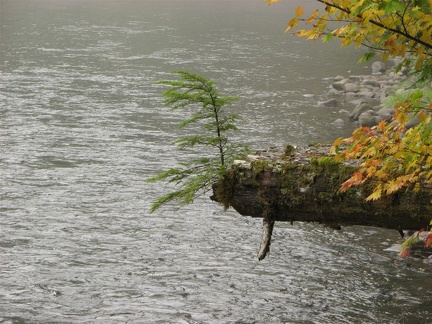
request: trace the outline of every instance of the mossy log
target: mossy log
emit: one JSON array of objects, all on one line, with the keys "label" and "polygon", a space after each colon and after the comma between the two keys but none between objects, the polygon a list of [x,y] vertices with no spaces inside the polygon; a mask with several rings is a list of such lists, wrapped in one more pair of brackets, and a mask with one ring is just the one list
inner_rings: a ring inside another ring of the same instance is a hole
[{"label": "mossy log", "polygon": [[416,230],[427,227],[432,217],[432,188],[425,188],[419,193],[405,191],[384,197],[378,200],[368,202],[364,199],[372,192],[367,185],[353,188],[343,193],[339,190],[342,183],[349,178],[358,167],[359,161],[337,162],[328,155],[329,147],[324,145],[312,145],[305,148],[295,148],[291,146],[284,148],[274,148],[248,156],[246,160],[237,161],[213,187],[214,195],[210,198],[223,204],[226,208],[231,207],[244,216],[260,217],[264,219],[263,240],[258,259],[264,258],[269,249],[271,232],[275,221],[293,222],[297,221],[322,223],[336,228],[345,225],[360,225],[373,226],[399,230]]}]

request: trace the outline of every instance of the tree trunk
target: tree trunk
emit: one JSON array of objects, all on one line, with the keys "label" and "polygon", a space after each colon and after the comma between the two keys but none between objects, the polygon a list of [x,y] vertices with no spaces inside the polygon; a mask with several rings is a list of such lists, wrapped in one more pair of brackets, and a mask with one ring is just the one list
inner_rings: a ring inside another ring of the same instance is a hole
[{"label": "tree trunk", "polygon": [[313,146],[297,149],[289,146],[284,149],[276,148],[248,156],[247,160],[235,162],[231,169],[213,187],[214,195],[210,198],[223,204],[227,207],[232,206],[240,215],[264,218],[263,238],[259,254],[261,260],[269,250],[271,233],[275,221],[297,221],[322,223],[332,226],[357,225],[373,226],[399,230],[417,230],[427,227],[432,217],[432,188],[425,188],[420,193],[400,192],[368,203],[364,200],[370,193],[368,186],[352,188],[342,194],[339,190],[340,186],[358,167],[358,161],[351,161],[347,163],[337,163],[327,155],[329,146]]}]

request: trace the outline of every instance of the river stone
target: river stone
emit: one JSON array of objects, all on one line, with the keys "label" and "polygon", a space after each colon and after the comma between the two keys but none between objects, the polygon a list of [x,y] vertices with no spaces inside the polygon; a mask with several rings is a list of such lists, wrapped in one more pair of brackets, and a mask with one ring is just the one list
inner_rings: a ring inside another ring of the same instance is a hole
[{"label": "river stone", "polygon": [[349,116],[350,112],[349,111],[345,109],[341,109],[340,111],[339,109],[339,113],[345,115],[345,116]]},{"label": "river stone", "polygon": [[353,92],[355,93],[359,91],[359,88],[357,84],[353,83],[346,83],[344,86],[344,91],[347,92]]},{"label": "river stone", "polygon": [[414,117],[409,120],[408,121],[405,125],[405,128],[408,129],[413,127],[419,124],[419,121],[417,117]]},{"label": "river stone", "polygon": [[333,81],[335,81],[335,82],[344,80],[344,77],[340,75],[339,75],[335,77],[334,76]]},{"label": "river stone", "polygon": [[383,108],[382,108],[377,111],[377,115],[381,117],[383,119],[387,121],[390,121],[392,118],[394,114],[394,108],[385,107]]},{"label": "river stone", "polygon": [[386,65],[385,63],[380,61],[375,61],[377,62],[372,63],[371,67],[373,75],[374,74],[378,74],[382,73],[386,71]]},{"label": "river stone", "polygon": [[343,128],[341,127],[345,126],[345,121],[343,119],[339,118],[335,120],[331,125],[337,128]]},{"label": "river stone", "polygon": [[363,90],[358,92],[358,95],[362,97],[370,99],[375,97],[376,95],[377,94],[369,89],[363,89]]},{"label": "river stone", "polygon": [[333,88],[334,89],[331,89],[327,92],[326,97],[328,98],[332,98],[337,97],[342,95],[344,93],[341,91],[339,91]]},{"label": "river stone", "polygon": [[352,75],[347,78],[351,81],[358,82],[362,80],[363,80],[363,76],[356,75]]},{"label": "river stone", "polygon": [[368,110],[372,110],[372,106],[370,104],[366,103],[363,102],[356,106],[349,116],[350,119],[356,121],[362,113],[368,111]]},{"label": "river stone", "polygon": [[375,112],[372,110],[371,110],[361,113],[358,119],[360,126],[365,127],[365,126],[370,127],[375,126],[380,122],[382,118],[379,116],[375,115]]},{"label": "river stone", "polygon": [[359,98],[359,97],[358,93],[352,92],[348,92],[346,93],[345,94],[345,100],[349,102],[353,102],[354,101],[358,98]]},{"label": "river stone", "polygon": [[337,81],[339,82],[333,82],[332,85],[333,88],[339,91],[344,91],[345,89],[344,85],[345,85],[346,82],[342,81]]},{"label": "river stone", "polygon": [[370,86],[378,88],[382,87],[381,86],[381,85],[378,81],[374,80],[363,80],[361,84],[366,86]]},{"label": "river stone", "polygon": [[337,105],[337,100],[335,98],[331,98],[325,101],[321,102],[318,103],[319,106],[328,107],[336,107]]}]

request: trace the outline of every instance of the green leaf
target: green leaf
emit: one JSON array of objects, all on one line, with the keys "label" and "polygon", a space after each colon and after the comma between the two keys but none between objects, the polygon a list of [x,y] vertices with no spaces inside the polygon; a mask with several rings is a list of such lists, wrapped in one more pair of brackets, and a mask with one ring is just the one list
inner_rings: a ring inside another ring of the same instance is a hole
[{"label": "green leaf", "polygon": [[326,34],[323,38],[322,36],[322,42],[325,43],[329,42],[333,37],[333,34],[331,33]]},{"label": "green leaf", "polygon": [[358,61],[358,63],[362,63],[367,62],[372,59],[375,55],[375,53],[373,52],[367,52],[369,53],[365,53]]},{"label": "green leaf", "polygon": [[384,10],[386,14],[391,14],[399,12],[403,12],[405,9],[406,5],[405,5],[399,0],[398,1],[392,0],[384,0],[386,1],[381,1],[378,7],[380,9]]}]

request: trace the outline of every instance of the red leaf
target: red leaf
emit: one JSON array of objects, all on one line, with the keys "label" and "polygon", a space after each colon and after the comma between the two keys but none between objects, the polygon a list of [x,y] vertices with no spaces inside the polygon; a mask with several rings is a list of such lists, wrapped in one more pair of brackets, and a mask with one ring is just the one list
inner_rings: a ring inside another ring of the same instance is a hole
[{"label": "red leaf", "polygon": [[411,255],[411,251],[410,251],[409,247],[407,247],[399,253],[399,256],[404,257],[410,256]]},{"label": "red leaf", "polygon": [[427,248],[431,246],[432,244],[432,233],[430,233],[427,237],[425,242],[424,247]]}]

